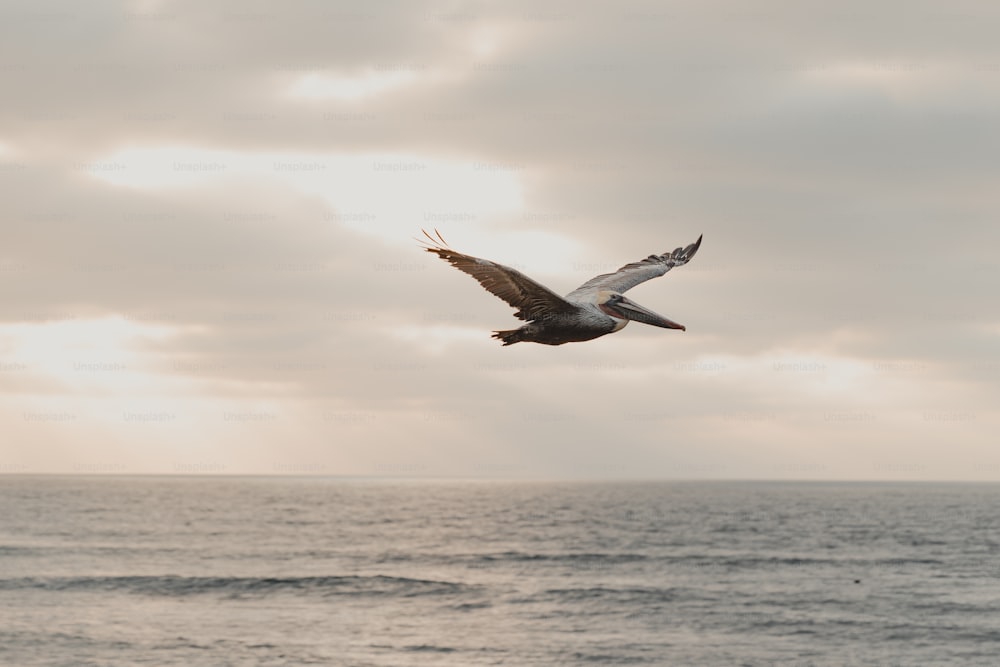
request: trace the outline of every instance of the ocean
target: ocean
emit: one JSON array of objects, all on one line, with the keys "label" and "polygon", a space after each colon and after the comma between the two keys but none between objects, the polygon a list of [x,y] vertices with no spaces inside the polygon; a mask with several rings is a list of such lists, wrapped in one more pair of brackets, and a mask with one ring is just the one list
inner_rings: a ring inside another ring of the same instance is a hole
[{"label": "ocean", "polygon": [[188,667],[237,665],[434,666],[516,665],[843,666],[1000,665],[1000,485],[933,483],[641,482],[629,483],[359,480],[275,477],[5,477],[0,481],[0,664],[11,667],[172,665]]}]

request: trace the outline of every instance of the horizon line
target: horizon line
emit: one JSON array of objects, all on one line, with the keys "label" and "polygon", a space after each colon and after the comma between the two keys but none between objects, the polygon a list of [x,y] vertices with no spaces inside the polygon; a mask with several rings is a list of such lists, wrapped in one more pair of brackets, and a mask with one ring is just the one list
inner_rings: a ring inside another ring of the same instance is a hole
[{"label": "horizon line", "polygon": [[357,480],[376,481],[460,481],[515,482],[590,483],[707,483],[731,482],[736,483],[861,483],[884,484],[888,483],[965,484],[1000,484],[1000,479],[966,479],[944,478],[922,479],[912,478],[793,478],[737,477],[590,477],[514,477],[459,475],[402,476],[398,475],[279,473],[219,473],[163,472],[54,472],[0,471],[0,478],[61,477],[96,478],[184,478],[225,479],[258,478],[332,480],[347,481]]}]

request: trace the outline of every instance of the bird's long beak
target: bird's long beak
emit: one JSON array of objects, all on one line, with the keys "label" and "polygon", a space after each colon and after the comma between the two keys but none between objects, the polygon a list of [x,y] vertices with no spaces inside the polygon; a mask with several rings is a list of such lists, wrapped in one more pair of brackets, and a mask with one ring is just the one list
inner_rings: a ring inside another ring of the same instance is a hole
[{"label": "bird's long beak", "polygon": [[624,297],[616,305],[617,309],[626,319],[664,328],[673,329],[686,330],[684,326],[668,319]]}]

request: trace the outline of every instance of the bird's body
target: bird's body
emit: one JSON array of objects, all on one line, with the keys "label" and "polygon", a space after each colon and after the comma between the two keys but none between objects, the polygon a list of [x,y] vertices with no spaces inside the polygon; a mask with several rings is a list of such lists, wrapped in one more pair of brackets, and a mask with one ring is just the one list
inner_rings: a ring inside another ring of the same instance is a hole
[{"label": "bird's body", "polygon": [[622,267],[614,273],[596,276],[565,296],[561,297],[513,268],[457,252],[449,248],[439,233],[436,238],[424,231],[430,242],[425,248],[475,278],[487,290],[519,310],[514,315],[528,322],[517,329],[494,332],[493,336],[507,345],[519,342],[533,342],[550,345],[587,341],[620,330],[631,320],[665,328],[684,330],[684,327],[650,311],[623,296],[622,292],[642,282],[662,275],[674,267],[686,264],[700,248],[701,237],[693,244],[662,255],[652,255],[645,259]]},{"label": "bird's body", "polygon": [[627,324],[627,320],[614,318],[604,313],[595,304],[585,303],[573,303],[577,308],[571,312],[554,314],[548,317],[542,317],[528,323],[515,330],[497,331],[494,336],[507,345],[517,342],[533,342],[551,345],[557,345],[569,342],[581,342],[593,339],[619,330]]}]

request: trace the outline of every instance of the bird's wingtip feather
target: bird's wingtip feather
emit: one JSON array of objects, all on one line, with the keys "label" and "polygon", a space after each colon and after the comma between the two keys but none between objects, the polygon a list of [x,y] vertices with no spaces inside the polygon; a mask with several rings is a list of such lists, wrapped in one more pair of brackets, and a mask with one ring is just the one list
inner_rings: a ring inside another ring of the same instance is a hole
[{"label": "bird's wingtip feather", "polygon": [[426,230],[422,228],[421,231],[426,239],[414,237],[414,240],[423,245],[424,249],[431,252],[444,249],[449,247],[448,243],[443,238],[440,232],[435,227],[433,235]]}]

